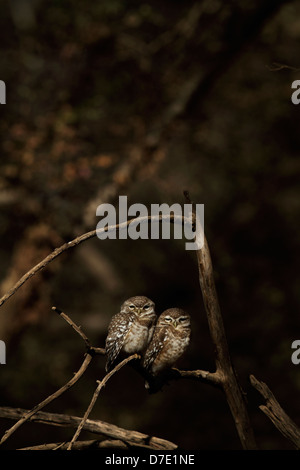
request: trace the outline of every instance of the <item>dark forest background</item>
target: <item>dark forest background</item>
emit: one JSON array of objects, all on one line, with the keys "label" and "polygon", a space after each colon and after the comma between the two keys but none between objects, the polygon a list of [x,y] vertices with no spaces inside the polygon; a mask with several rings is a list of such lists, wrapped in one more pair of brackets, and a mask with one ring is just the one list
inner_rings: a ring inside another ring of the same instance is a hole
[{"label": "dark forest background", "polygon": [[[194,202],[205,204],[205,229],[214,265],[216,284],[232,358],[248,400],[249,412],[260,449],[288,449],[292,448],[257,407],[262,401],[248,383],[249,373],[266,382],[287,413],[300,425],[300,367],[291,363],[291,343],[300,337],[299,246],[300,108],[291,103],[291,83],[300,77],[300,3],[293,1],[187,1],[171,0],[146,2],[121,0],[75,1],[16,0],[1,5],[0,79],[7,84],[7,104],[1,106],[0,209],[0,288],[2,296],[19,278],[56,247],[97,226],[96,207],[103,202],[117,203],[119,195],[127,195],[130,203],[184,203],[183,191],[188,189]],[[31,408],[70,379],[81,363],[85,346],[66,323],[50,310],[53,304],[64,311],[80,325],[95,346],[103,346],[109,320],[127,297],[140,294],[154,299],[159,312],[176,305],[191,313],[193,333],[190,348],[178,365],[182,368],[214,370],[214,357],[200,291],[195,252],[184,250],[184,241],[172,240],[91,240],[63,255],[30,280],[0,308],[0,339],[7,341],[7,364],[0,366],[0,405]],[[90,417],[174,441],[185,449],[240,449],[240,444],[224,395],[208,385],[188,380],[173,382],[156,395],[148,395],[141,377],[127,365],[106,384]],[[79,383],[45,410],[83,416],[98,380],[104,376],[104,357],[98,357]],[[75,431],[27,423],[7,441],[6,449],[70,439]],[[1,419],[1,433],[14,423]]]}]

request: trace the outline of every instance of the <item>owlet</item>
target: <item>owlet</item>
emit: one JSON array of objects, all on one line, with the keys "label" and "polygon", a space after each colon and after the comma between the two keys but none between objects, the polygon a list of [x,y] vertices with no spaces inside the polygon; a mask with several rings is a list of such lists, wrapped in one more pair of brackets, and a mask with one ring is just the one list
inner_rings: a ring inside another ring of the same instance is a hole
[{"label": "owlet", "polygon": [[120,353],[125,353],[125,355],[130,355],[136,353],[143,353],[152,337],[153,332],[156,319],[155,306],[154,302],[148,298],[143,296],[136,296],[128,299],[121,306],[120,312],[113,316],[109,326],[105,346],[107,358],[106,369],[107,372],[113,368]]}]

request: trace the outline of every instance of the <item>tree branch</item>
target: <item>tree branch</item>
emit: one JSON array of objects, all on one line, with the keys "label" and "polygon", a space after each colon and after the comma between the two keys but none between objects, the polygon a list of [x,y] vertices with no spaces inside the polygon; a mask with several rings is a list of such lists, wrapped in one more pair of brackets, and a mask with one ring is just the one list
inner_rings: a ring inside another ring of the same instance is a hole
[{"label": "tree branch", "polygon": [[244,449],[255,449],[256,445],[243,394],[235,374],[231,361],[223,321],[220,310],[213,276],[212,264],[207,241],[205,240],[203,249],[197,251],[197,256],[199,272],[199,279],[208,321],[211,336],[216,352],[216,371],[222,378],[222,386],[226,396],[228,404],[234,419],[237,431]]},{"label": "tree branch", "polygon": [[66,391],[72,387],[79,380],[86,370],[90,363],[92,359],[93,354],[96,350],[98,354],[105,354],[105,350],[100,348],[91,348],[89,340],[79,327],[71,320],[69,316],[59,310],[55,307],[52,308],[59,314],[83,339],[90,352],[86,354],[83,362],[80,368],[74,375],[71,380],[36,406],[19,419],[17,423],[5,432],[0,442],[0,445],[4,443],[19,427],[27,421],[32,418],[32,416],[47,405],[60,396]]},{"label": "tree branch", "polygon": [[[94,450],[106,448],[119,449],[127,449],[133,446],[130,446],[124,442],[120,440],[106,440],[102,441],[98,440],[91,440],[87,441],[78,441],[73,443],[72,450]],[[61,443],[50,443],[22,448],[16,450],[23,450],[21,451],[32,450],[67,450],[68,442],[63,442]],[[153,449],[152,447],[140,445],[136,447],[141,447],[145,449]]]},{"label": "tree branch", "polygon": [[53,310],[57,313],[75,330],[82,338],[87,348],[87,352],[92,355],[94,354],[105,355],[105,348],[93,347],[90,345],[90,341],[83,331],[82,330],[81,326],[76,325],[72,319],[66,314],[60,310],[56,307],[52,307],[52,311]]},{"label": "tree branch", "polygon": [[[128,443],[131,445],[146,445],[157,450],[175,450],[178,446],[172,442],[153,436],[141,433],[137,431],[128,430],[99,420],[93,420],[87,419],[83,427],[84,430],[97,434],[101,434],[111,438],[120,440]],[[83,418],[54,413],[48,413],[40,411],[30,417],[29,421],[42,423],[55,426],[78,427]],[[0,418],[18,419],[21,417],[30,413],[30,411],[22,409],[18,409],[7,407],[0,407]]]},{"label": "tree branch", "polygon": [[32,277],[63,253],[72,248],[94,237],[99,233],[110,232],[115,230],[119,231],[126,228],[130,223],[141,223],[149,221],[159,221],[168,220],[172,222],[190,222],[185,216],[177,216],[173,214],[165,215],[137,217],[129,220],[120,224],[113,225],[103,228],[85,233],[66,243],[57,248],[39,263],[21,277],[8,291],[0,300],[0,307],[13,295],[15,294],[20,287]]},{"label": "tree branch", "polygon": [[[177,378],[184,377],[204,380],[215,385],[221,386],[225,393],[243,448],[253,450],[256,446],[242,391],[239,384],[232,366],[224,327],[214,281],[212,262],[207,242],[203,235],[204,244],[201,249],[196,251],[199,274],[199,280],[211,336],[216,352],[216,372],[212,373],[204,371],[177,371]],[[21,278],[0,301],[0,306],[10,297],[29,279],[65,251],[97,235],[98,231],[94,230],[80,236],[56,249]],[[174,222],[192,222],[187,217],[170,214],[166,215],[138,217],[125,222],[101,229],[99,233],[126,228],[131,223],[168,220]],[[14,426],[18,427],[36,412],[63,392],[70,386],[71,381],[35,408]],[[90,362],[92,350],[87,337],[82,332],[80,327],[74,326],[73,322],[63,313],[59,312],[68,323],[81,335],[88,349],[86,361]],[[11,434],[11,429],[4,435],[0,444]],[[191,203],[188,193],[184,192],[186,199]],[[98,353],[102,354],[106,351],[96,348]],[[194,222],[197,216],[194,210]],[[200,234],[196,233],[196,240]]]},{"label": "tree branch", "polygon": [[261,410],[272,422],[279,431],[284,436],[293,443],[296,449],[300,450],[300,429],[291,419],[285,412],[280,405],[271,391],[265,383],[258,380],[252,375],[250,375],[250,380],[251,384],[262,396],[266,400],[266,404],[259,406]]},{"label": "tree branch", "polygon": [[113,375],[125,365],[132,360],[140,358],[139,354],[133,354],[122,361],[118,364],[108,373],[106,375],[101,381],[98,381],[98,385],[94,393],[90,403],[77,429],[72,439],[67,448],[67,450],[71,450],[81,431],[96,402],[96,401],[101,390],[106,384],[111,377]]},{"label": "tree branch", "polygon": [[31,419],[36,413],[61,395],[75,384],[80,378],[86,370],[91,361],[92,355],[86,354],[83,362],[79,370],[75,374],[71,380],[54,393],[48,397],[39,404],[35,406],[32,410],[28,411],[9,429],[5,432],[0,442],[0,445],[4,443],[19,427],[27,421]]},{"label": "tree branch", "polygon": [[[227,401],[231,411],[243,449],[256,449],[256,445],[253,432],[243,394],[237,379],[232,365],[224,326],[215,285],[214,279],[212,262],[208,245],[206,238],[204,237],[204,246],[196,252],[198,265],[199,279],[211,337],[215,350],[216,356],[215,360],[216,364],[216,372],[226,396]],[[185,192],[185,197],[190,204],[191,202],[188,192]]]},{"label": "tree branch", "polygon": [[172,368],[171,373],[172,371],[172,374],[170,378],[176,379],[185,378],[195,380],[200,380],[209,384],[220,387],[222,384],[222,375],[220,375],[218,371],[214,372],[212,372],[201,370],[181,370],[174,368]]}]

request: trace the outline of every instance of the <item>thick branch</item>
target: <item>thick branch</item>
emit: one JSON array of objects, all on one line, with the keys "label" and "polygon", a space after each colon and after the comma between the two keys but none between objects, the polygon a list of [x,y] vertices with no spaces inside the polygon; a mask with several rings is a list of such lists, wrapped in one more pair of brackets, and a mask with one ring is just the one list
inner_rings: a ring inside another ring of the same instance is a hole
[{"label": "thick branch", "polygon": [[227,400],[229,406],[234,419],[238,434],[244,449],[255,449],[256,445],[248,414],[244,398],[232,366],[227,341],[214,281],[212,264],[207,242],[205,239],[203,248],[197,251],[197,256],[199,272],[199,279],[208,321],[211,336],[216,352],[216,364],[217,372],[223,377],[222,384]]},{"label": "thick branch", "polygon": [[[115,449],[127,449],[132,446],[130,446],[122,441],[120,440],[106,440],[102,441],[98,440],[91,440],[87,441],[80,441],[74,442],[73,447],[72,445],[72,450],[94,450],[106,448]],[[26,451],[27,450],[67,450],[68,445],[67,441],[62,443],[50,443],[33,446],[17,449],[18,450]],[[146,449],[154,449],[148,446],[137,446]]]},{"label": "thick branch", "polygon": [[258,406],[261,410],[273,423],[278,430],[289,440],[293,443],[296,449],[300,450],[300,429],[283,410],[271,391],[266,384],[262,382],[257,379],[252,375],[250,375],[250,380],[251,384],[263,397],[266,401],[266,405]]},{"label": "thick branch", "polygon": [[[215,350],[216,356],[215,360],[216,364],[216,373],[220,379],[220,383],[225,393],[227,401],[231,411],[241,443],[244,449],[256,449],[256,445],[254,436],[243,395],[232,365],[224,326],[215,285],[213,271],[213,266],[207,241],[204,235],[203,239],[204,243],[201,249],[197,250],[197,257],[199,276],[199,281],[201,289],[209,327],[210,333]],[[191,202],[188,192],[185,192],[185,196],[188,202]],[[193,215],[197,217],[195,210]]]},{"label": "thick branch", "polygon": [[[87,419],[84,425],[83,429],[97,434],[101,434],[114,439],[119,439],[133,445],[146,445],[158,450],[173,450],[177,448],[177,445],[172,442],[156,437],[141,433],[136,431],[128,430],[119,427],[99,420],[93,420]],[[39,411],[28,420],[50,425],[57,425],[77,428],[82,420],[81,417],[70,416],[54,413],[48,413]],[[28,410],[18,409],[7,407],[0,407],[0,418],[18,419],[24,415],[30,413]]]}]

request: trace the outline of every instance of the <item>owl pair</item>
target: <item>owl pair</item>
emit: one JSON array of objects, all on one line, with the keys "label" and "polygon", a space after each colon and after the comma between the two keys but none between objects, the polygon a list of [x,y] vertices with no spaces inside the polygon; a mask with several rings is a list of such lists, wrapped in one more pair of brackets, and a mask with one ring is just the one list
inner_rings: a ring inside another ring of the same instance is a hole
[{"label": "owl pair", "polygon": [[165,311],[157,318],[155,311],[155,303],[148,298],[141,296],[135,296],[127,300],[122,304],[120,312],[113,317],[109,326],[105,346],[107,358],[106,371],[111,370],[115,364],[121,352],[127,355],[136,353],[141,354],[142,358],[141,364],[146,373],[152,376],[156,376],[167,369],[173,366],[186,349],[189,343],[190,337],[190,316],[184,310],[177,308],[171,308]]}]

